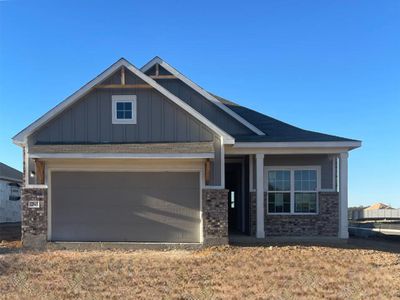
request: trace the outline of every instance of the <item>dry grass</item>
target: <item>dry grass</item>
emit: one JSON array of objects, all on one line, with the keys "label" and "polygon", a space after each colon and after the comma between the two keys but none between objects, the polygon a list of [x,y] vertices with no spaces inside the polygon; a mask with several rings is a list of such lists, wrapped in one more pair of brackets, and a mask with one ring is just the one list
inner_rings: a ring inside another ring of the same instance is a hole
[{"label": "dry grass", "polygon": [[8,299],[100,299],[104,298],[119,299],[226,299],[322,299],[400,299],[400,255],[371,250],[324,248],[326,247],[311,247],[287,246],[285,247],[257,247],[249,248],[229,247],[211,248],[199,251],[176,250],[172,251],[62,251],[11,253],[0,255],[0,295]]}]

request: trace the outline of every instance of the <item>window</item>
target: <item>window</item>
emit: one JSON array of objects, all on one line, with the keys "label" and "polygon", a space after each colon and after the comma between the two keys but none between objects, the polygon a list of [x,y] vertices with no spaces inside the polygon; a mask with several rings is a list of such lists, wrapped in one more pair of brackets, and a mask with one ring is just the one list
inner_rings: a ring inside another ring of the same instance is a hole
[{"label": "window", "polygon": [[20,200],[20,189],[18,184],[16,183],[10,183],[9,185],[10,189],[9,200],[12,201],[16,201]]},{"label": "window", "polygon": [[268,209],[268,213],[299,214],[313,214],[317,213],[317,200],[319,188],[319,167],[279,167],[275,168],[267,168],[266,177],[267,175]]},{"label": "window", "polygon": [[295,186],[294,189],[294,212],[299,213],[317,213],[317,206],[316,208],[317,201],[317,170],[295,170],[294,173]]},{"label": "window", "polygon": [[112,124],[136,124],[136,95],[112,95]]},{"label": "window", "polygon": [[268,211],[272,213],[290,213],[290,171],[283,171],[276,170],[272,171],[269,171],[268,176]]}]

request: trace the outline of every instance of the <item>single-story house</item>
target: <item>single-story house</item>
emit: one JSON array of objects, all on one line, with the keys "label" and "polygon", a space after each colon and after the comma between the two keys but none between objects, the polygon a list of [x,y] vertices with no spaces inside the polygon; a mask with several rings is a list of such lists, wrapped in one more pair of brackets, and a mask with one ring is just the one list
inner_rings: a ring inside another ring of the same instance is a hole
[{"label": "single-story house", "polygon": [[123,58],[116,62],[95,78],[16,135],[12,141],[23,148],[24,172],[22,235],[24,245],[38,246],[51,242],[120,242],[216,245],[228,243],[230,233],[250,235],[263,239],[272,236],[328,236],[346,239],[348,235],[347,204],[348,152],[362,145],[360,141],[301,129],[217,96],[202,88],[158,56],[139,69]]},{"label": "single-story house", "polygon": [[21,200],[20,202],[21,195],[22,173],[19,171],[5,164],[0,162],[0,223],[14,223],[21,222]]}]

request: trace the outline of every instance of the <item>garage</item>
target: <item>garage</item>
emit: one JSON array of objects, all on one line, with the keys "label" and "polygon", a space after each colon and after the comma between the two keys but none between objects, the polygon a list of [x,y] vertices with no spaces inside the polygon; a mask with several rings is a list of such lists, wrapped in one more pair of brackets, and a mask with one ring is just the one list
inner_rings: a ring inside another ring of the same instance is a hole
[{"label": "garage", "polygon": [[51,176],[51,200],[50,204],[51,220],[51,241],[85,241],[92,242],[96,241],[113,242],[160,242],[183,243],[200,243],[200,230],[201,224],[200,209],[200,183],[199,172],[103,172],[97,171],[91,172],[75,171],[52,171]]}]

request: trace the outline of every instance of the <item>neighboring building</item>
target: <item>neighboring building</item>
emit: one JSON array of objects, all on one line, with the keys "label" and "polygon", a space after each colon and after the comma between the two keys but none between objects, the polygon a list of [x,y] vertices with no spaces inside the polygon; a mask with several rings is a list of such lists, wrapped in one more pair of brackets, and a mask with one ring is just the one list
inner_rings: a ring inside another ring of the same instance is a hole
[{"label": "neighboring building", "polygon": [[25,185],[23,191],[23,243],[27,246],[42,246],[48,241],[92,241],[156,243],[227,244],[230,232],[253,235],[259,238],[274,236],[332,236],[342,238],[348,238],[347,209],[347,163],[349,151],[361,146],[360,141],[304,130],[277,120],[207,92],[157,56],[140,70],[124,59],[119,60],[94,79],[15,136],[14,143],[23,147]]},{"label": "neighboring building", "polygon": [[351,208],[349,211],[349,219],[356,221],[359,220],[380,220],[384,219],[391,220],[400,220],[400,209],[395,209],[388,205],[381,203],[376,203],[368,207]]},{"label": "neighboring building", "polygon": [[389,205],[388,205],[381,203],[376,203],[364,209],[367,210],[373,210],[390,209],[394,209]]},{"label": "neighboring building", "polygon": [[20,189],[22,182],[22,173],[19,171],[0,162],[0,223],[21,222],[21,193]]}]

